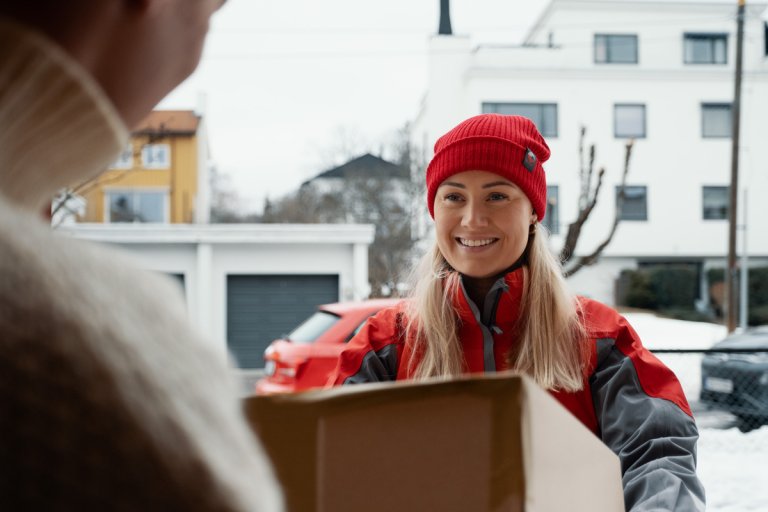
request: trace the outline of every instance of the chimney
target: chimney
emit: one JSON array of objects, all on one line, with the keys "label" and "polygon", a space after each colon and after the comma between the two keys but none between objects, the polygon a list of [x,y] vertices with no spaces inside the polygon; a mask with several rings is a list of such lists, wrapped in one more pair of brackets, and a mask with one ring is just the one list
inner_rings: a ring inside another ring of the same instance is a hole
[{"label": "chimney", "polygon": [[449,0],[440,0],[440,8],[439,35],[452,35],[452,31],[450,17]]}]

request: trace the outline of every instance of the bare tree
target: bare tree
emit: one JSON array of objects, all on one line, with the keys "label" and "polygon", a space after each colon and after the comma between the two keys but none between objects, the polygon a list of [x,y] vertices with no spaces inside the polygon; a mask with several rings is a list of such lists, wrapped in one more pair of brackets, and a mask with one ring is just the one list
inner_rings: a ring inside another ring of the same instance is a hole
[{"label": "bare tree", "polygon": [[[268,202],[260,220],[264,222],[315,223],[362,223],[375,225],[375,238],[369,249],[369,281],[373,296],[399,294],[399,286],[411,265],[414,241],[412,235],[413,205],[420,190],[410,173],[411,161],[410,130],[407,124],[395,132],[382,149],[400,169],[405,171],[394,176],[388,171],[382,172],[374,162],[368,172],[359,173],[359,168],[351,175],[332,179],[340,181],[334,185],[329,182],[322,184],[311,181],[306,183],[296,192]],[[391,164],[381,162],[387,169],[391,169]],[[344,152],[348,153],[348,145],[344,143]]]},{"label": "bare tree", "polygon": [[260,221],[270,223],[354,223],[371,224],[375,226],[374,242],[369,246],[369,280],[373,296],[388,295],[395,291],[410,264],[412,242],[410,226],[411,184],[409,180],[395,180],[375,178],[355,177],[346,179],[340,188],[323,192],[310,185],[302,186],[298,191],[271,202],[262,215]]},{"label": "bare tree", "polygon": [[210,210],[210,222],[215,224],[218,223],[240,223],[249,222],[254,220],[254,215],[242,214],[242,199],[236,190],[229,175],[220,171],[215,166],[211,168],[209,179],[211,199]]},{"label": "bare tree", "polygon": [[616,231],[621,218],[621,213],[625,195],[626,180],[629,170],[629,166],[634,143],[633,139],[628,140],[625,146],[625,152],[624,165],[621,182],[619,186],[617,200],[614,217],[611,229],[603,241],[590,254],[579,257],[572,261],[584,225],[589,218],[597,203],[600,190],[602,186],[606,168],[600,168],[597,174],[594,173],[594,165],[596,149],[594,144],[590,145],[588,156],[585,160],[584,144],[586,133],[586,128],[582,126],[580,132],[579,152],[580,164],[579,176],[580,180],[579,210],[576,219],[569,225],[564,244],[560,252],[560,258],[563,264],[565,277],[570,277],[584,267],[596,263],[604,249],[609,245]]},{"label": "bare tree", "polygon": [[412,244],[410,216],[411,190],[410,181],[384,182],[378,179],[358,179],[351,180],[348,184],[349,192],[347,199],[348,205],[352,207],[352,216],[355,222],[368,223],[375,225],[375,238],[369,249],[369,280],[374,296],[386,291],[390,294],[397,291],[397,286],[402,280],[410,265]]}]

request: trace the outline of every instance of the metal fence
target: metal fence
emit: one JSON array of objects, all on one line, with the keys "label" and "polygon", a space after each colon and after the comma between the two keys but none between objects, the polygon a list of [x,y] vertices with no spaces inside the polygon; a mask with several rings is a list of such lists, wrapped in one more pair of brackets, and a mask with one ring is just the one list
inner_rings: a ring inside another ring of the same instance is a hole
[{"label": "metal fence", "polygon": [[729,512],[768,510],[768,488],[765,484],[765,469],[768,462],[768,349],[753,350],[735,349],[683,350],[651,350],[660,359],[676,374],[684,390],[699,428],[698,459],[698,472],[707,492],[708,511]]},{"label": "metal fence", "polygon": [[[768,349],[751,350],[743,349],[726,349],[692,350],[665,349],[651,351],[674,371],[681,383],[695,415],[707,426],[728,428],[734,425],[742,432],[746,433],[768,424]],[[720,420],[712,420],[715,415]]]}]

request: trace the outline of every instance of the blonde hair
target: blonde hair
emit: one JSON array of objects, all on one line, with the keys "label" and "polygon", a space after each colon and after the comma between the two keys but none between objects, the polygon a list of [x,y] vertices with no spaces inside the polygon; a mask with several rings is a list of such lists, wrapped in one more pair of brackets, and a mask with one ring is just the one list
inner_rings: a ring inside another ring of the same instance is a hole
[{"label": "blonde hair", "polygon": [[[582,389],[587,355],[586,349],[587,333],[579,317],[578,303],[567,289],[560,264],[547,246],[547,231],[537,223],[529,244],[523,292],[516,329],[516,350],[508,356],[510,367],[530,376],[543,388],[555,390],[576,391]],[[404,333],[411,350],[411,357],[408,362],[410,373],[416,381],[432,377],[448,378],[462,374],[464,360],[459,337],[459,320],[454,297],[461,292],[460,274],[451,267],[435,245],[423,258],[412,274],[413,285]]]}]

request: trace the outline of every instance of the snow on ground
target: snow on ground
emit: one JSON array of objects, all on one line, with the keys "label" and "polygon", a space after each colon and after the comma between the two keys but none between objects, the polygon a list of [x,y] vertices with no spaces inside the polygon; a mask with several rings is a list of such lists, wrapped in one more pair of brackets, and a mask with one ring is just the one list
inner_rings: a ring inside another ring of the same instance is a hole
[{"label": "snow on ground", "polygon": [[640,336],[643,343],[648,349],[706,349],[725,337],[727,330],[725,326],[711,323],[686,321],[663,318],[658,317],[650,313],[634,312],[628,312],[623,314]]},{"label": "snow on ground", "polygon": [[745,434],[734,428],[723,430],[712,428],[701,428],[698,449],[698,474],[705,487],[707,496],[707,511],[712,512],[763,512],[768,510],[768,478],[765,473],[768,468],[768,425],[759,429]]},{"label": "snow on ground", "polygon": [[[697,403],[700,389],[700,370],[701,356],[697,354],[657,354],[677,375],[691,404],[699,426],[700,436],[698,447],[698,474],[705,487],[707,495],[707,511],[712,512],[739,512],[768,511],[768,478],[765,473],[768,466],[768,425],[746,434],[735,428],[733,419],[728,413],[706,410]],[[629,312],[624,315],[638,333],[646,347],[650,349],[705,349],[726,336],[726,328],[720,325],[660,318],[648,313]]]}]

